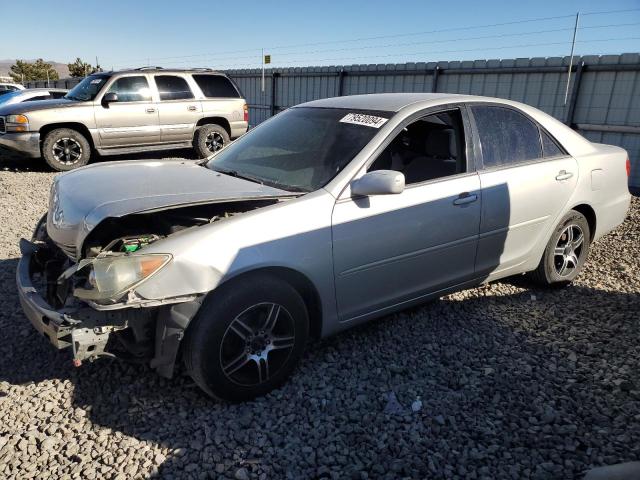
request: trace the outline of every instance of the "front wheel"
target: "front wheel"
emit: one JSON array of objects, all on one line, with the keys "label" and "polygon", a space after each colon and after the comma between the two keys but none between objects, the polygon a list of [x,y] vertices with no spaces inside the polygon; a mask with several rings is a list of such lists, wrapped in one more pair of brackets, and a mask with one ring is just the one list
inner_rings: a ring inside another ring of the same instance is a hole
[{"label": "front wheel", "polygon": [[539,265],[530,275],[534,281],[544,286],[565,286],[572,282],[582,269],[586,261],[590,245],[590,229],[587,219],[579,212],[571,210],[562,219],[552,234]]},{"label": "front wheel", "polygon": [[208,124],[198,127],[194,135],[193,144],[196,155],[200,158],[206,158],[225,147],[231,141],[228,133],[222,126],[214,124]]},{"label": "front wheel", "polygon": [[299,294],[291,285],[272,276],[260,274],[245,279],[241,282],[222,286],[208,296],[187,331],[183,352],[184,363],[189,373],[198,385],[212,397],[226,401],[244,401],[267,393],[282,384],[290,376],[301,357],[309,334],[309,321],[305,303]]},{"label": "front wheel", "polygon": [[85,165],[89,162],[91,155],[91,147],[87,139],[79,132],[75,130],[66,128],[59,128],[47,133],[42,143],[42,154],[47,164],[56,171],[68,171]]}]

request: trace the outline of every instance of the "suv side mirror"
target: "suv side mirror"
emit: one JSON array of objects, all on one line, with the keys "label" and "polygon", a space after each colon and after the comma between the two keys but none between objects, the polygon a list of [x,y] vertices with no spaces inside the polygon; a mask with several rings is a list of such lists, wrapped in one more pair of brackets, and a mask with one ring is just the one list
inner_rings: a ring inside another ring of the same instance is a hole
[{"label": "suv side mirror", "polygon": [[405,187],[405,176],[400,172],[389,170],[376,170],[367,173],[360,178],[351,183],[351,191],[352,195],[361,196],[368,196],[392,194],[397,194],[402,193]]},{"label": "suv side mirror", "polygon": [[102,105],[104,108],[108,108],[109,104],[113,102],[117,102],[118,100],[118,96],[116,93],[112,92],[108,92],[103,96],[102,101]]}]

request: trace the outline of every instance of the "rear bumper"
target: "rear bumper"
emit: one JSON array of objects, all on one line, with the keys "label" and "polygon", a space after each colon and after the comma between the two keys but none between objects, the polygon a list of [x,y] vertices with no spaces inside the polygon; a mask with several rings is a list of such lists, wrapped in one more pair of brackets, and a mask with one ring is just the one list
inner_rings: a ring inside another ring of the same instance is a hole
[{"label": "rear bumper", "polygon": [[31,158],[38,158],[41,156],[40,147],[40,132],[27,132],[25,133],[8,133],[0,134],[0,146],[1,146],[12,151]]},{"label": "rear bumper", "polygon": [[247,132],[248,126],[248,122],[240,121],[230,122],[231,133],[230,138],[234,139],[242,135]]}]

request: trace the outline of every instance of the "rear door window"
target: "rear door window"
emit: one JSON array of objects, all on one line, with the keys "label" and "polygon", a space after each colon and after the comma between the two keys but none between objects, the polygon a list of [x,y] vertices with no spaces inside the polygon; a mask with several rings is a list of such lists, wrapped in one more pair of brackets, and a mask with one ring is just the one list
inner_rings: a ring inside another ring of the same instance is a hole
[{"label": "rear door window", "polygon": [[154,77],[158,89],[159,95],[161,101],[190,99],[195,98],[185,79],[179,76],[167,75],[158,75]]},{"label": "rear door window", "polygon": [[481,144],[483,163],[484,168],[503,167],[540,159],[543,155],[538,126],[522,114],[508,108],[493,106],[471,106]]},{"label": "rear door window", "polygon": [[229,79],[221,75],[201,74],[194,74],[193,77],[206,98],[239,98],[240,96],[238,92]]}]

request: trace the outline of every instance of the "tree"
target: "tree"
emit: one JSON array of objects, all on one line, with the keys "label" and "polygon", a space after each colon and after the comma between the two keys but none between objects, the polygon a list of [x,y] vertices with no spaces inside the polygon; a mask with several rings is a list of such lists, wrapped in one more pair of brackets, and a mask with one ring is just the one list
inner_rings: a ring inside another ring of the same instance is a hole
[{"label": "tree", "polygon": [[93,66],[89,63],[84,63],[79,57],[72,63],[68,64],[68,67],[71,77],[84,77],[90,74],[103,71],[99,65]]},{"label": "tree", "polygon": [[50,63],[46,63],[43,59],[38,59],[34,62],[30,62],[17,60],[15,64],[10,67],[10,71],[9,73],[13,80],[17,82],[40,80],[56,80],[60,78],[57,72]]}]

